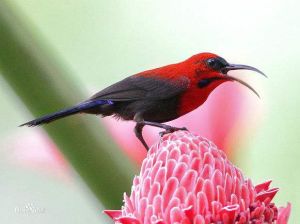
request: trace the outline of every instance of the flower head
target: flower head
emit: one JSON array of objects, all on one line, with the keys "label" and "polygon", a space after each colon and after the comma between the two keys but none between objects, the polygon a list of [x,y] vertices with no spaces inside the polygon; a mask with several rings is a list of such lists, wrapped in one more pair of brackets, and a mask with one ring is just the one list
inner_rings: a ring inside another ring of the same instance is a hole
[{"label": "flower head", "polygon": [[290,211],[290,204],[285,208],[278,208],[272,201],[279,188],[270,188],[271,181],[267,181],[261,184],[254,186],[250,179],[245,178],[240,170],[231,163],[226,157],[225,153],[217,148],[213,143],[201,137],[185,131],[180,131],[164,136],[159,143],[151,148],[145,160],[143,161],[140,175],[134,178],[130,197],[124,194],[124,205],[121,210],[114,211],[108,210],[104,211],[117,223],[126,224],[163,224],[176,223],[180,224],[217,223],[231,224],[232,223],[274,223],[283,224],[287,223]]}]

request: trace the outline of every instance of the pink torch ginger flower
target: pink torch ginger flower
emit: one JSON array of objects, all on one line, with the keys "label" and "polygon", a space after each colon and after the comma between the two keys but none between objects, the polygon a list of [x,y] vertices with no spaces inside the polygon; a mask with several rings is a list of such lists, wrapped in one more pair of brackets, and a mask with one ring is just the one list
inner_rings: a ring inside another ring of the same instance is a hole
[{"label": "pink torch ginger flower", "polygon": [[245,178],[240,170],[231,163],[226,157],[225,153],[217,148],[213,143],[199,136],[190,133],[186,131],[179,131],[160,138],[160,142],[152,147],[142,164],[140,175],[134,178],[130,197],[124,194],[124,205],[121,210],[108,210],[104,211],[118,224],[187,224],[214,223],[218,224],[247,223],[269,223],[286,224],[288,220],[291,208],[290,203],[284,208],[278,208],[272,201],[279,188],[270,188],[271,181],[267,181],[261,184],[254,186],[250,179]]}]

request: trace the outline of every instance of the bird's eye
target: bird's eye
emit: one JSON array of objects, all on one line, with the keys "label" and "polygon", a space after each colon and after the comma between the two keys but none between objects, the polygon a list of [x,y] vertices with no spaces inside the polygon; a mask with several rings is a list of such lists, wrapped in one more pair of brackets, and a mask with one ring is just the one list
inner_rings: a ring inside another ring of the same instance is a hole
[{"label": "bird's eye", "polygon": [[216,63],[216,59],[212,58],[210,59],[208,59],[207,62],[208,65],[213,68],[214,66],[215,68]]},{"label": "bird's eye", "polygon": [[207,59],[207,61],[206,62],[209,67],[217,71],[219,71],[223,68],[227,66],[228,64],[223,58],[219,58],[219,57],[217,58],[213,58]]}]

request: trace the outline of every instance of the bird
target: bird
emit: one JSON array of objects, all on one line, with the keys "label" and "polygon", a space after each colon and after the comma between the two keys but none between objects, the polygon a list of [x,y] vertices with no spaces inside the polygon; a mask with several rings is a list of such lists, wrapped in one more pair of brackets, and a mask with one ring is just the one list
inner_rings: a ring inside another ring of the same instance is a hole
[{"label": "bird", "polygon": [[22,124],[19,126],[36,126],[52,122],[65,117],[79,113],[101,115],[104,117],[110,116],[127,121],[131,120],[135,122],[134,132],[136,136],[148,151],[149,147],[143,137],[142,131],[145,125],[161,128],[165,131],[159,133],[162,135],[179,130],[187,130],[186,127],[175,127],[164,123],[178,118],[194,110],[203,104],[217,87],[226,82],[237,82],[248,88],[259,97],[259,95],[256,90],[244,81],[238,78],[229,75],[228,72],[234,70],[250,70],[267,77],[263,72],[256,68],[251,66],[239,64],[230,64],[223,58],[213,53],[206,52],[196,54],[183,61],[161,67],[148,70],[135,74],[115,83],[91,96],[91,97],[69,108],[52,113]]}]

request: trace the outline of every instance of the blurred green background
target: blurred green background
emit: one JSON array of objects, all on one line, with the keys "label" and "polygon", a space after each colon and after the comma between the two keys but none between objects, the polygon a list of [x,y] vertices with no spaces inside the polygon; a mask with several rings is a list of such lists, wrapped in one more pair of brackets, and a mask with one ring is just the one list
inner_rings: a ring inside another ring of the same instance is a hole
[{"label": "blurred green background", "polygon": [[[269,77],[268,81],[261,79],[250,80],[262,95],[261,103],[264,108],[259,126],[252,135],[249,142],[241,143],[241,148],[235,156],[236,162],[256,184],[267,179],[273,179],[273,185],[281,188],[275,199],[278,205],[285,205],[288,200],[292,203],[292,215],[290,223],[299,223],[300,204],[299,153],[300,144],[299,131],[300,124],[299,59],[300,20],[298,14],[300,4],[296,0],[286,1],[200,1],[133,1],[63,0],[9,0],[9,4],[37,36],[45,42],[54,53],[56,58],[71,72],[76,86],[80,86],[87,92],[93,92],[136,72],[166,64],[182,60],[196,53],[206,51],[214,52],[235,63],[243,63],[255,66],[264,71]],[[41,170],[30,169],[12,162],[9,141],[14,141],[27,135],[30,130],[17,128],[18,125],[32,117],[25,107],[2,77],[1,82],[0,99],[1,103],[0,150],[0,223],[99,223],[108,222],[105,216],[101,214],[102,208],[75,173],[71,171],[71,180],[44,174]],[[42,210],[34,214],[24,214],[16,212],[16,208],[23,207],[29,203]],[[249,113],[257,109],[249,106]]]}]

